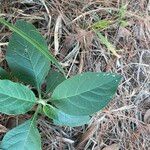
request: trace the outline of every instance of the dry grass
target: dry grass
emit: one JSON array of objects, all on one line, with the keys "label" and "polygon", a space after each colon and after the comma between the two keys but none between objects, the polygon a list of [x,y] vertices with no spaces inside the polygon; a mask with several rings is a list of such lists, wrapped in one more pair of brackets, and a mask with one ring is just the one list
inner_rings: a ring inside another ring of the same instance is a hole
[{"label": "dry grass", "polygon": [[[148,150],[150,146],[150,113],[146,111],[150,110],[150,1],[146,0],[45,0],[41,0],[33,2],[32,0],[26,0],[18,1],[1,0],[1,10],[0,17],[4,17],[13,23],[18,19],[23,19],[33,23],[46,38],[51,52],[59,59],[67,74],[69,76],[86,71],[106,71],[119,73],[123,75],[123,80],[114,99],[107,108],[93,116],[89,125],[75,128],[63,127],[59,127],[54,125],[43,117],[38,120],[39,128],[41,132],[43,142],[43,150],[71,150],[75,149],[94,150],[102,150],[104,147],[111,146],[111,149],[132,150]],[[113,23],[104,29],[99,29],[100,32],[107,37],[109,41],[117,51],[121,58],[114,56],[99,39],[91,27],[96,22],[103,19],[109,20]],[[7,67],[3,59],[10,32],[2,26],[0,26],[0,59],[1,66]],[[121,6],[125,6],[128,8],[120,19],[126,22],[126,26],[121,26],[120,22],[118,19]],[[5,116],[1,116],[0,124],[6,125],[9,119]],[[115,148],[110,145],[116,143]],[[19,119],[15,119],[15,123]]]}]

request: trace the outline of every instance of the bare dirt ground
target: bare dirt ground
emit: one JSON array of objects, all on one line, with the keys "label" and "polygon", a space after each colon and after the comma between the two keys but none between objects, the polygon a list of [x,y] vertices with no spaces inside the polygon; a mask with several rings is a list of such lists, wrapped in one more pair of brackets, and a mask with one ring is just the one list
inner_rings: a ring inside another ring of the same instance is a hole
[{"label": "bare dirt ground", "polygon": [[[42,138],[43,150],[71,150],[75,149],[88,150],[148,150],[150,147],[150,1],[148,0],[38,0],[20,0],[16,1],[6,0],[0,0],[0,17],[3,17],[14,24],[17,19],[23,19],[34,24],[46,39],[50,50],[61,63],[65,71],[68,76],[87,71],[91,71],[96,72],[100,71],[109,72],[115,72],[120,74],[124,77],[116,95],[111,103],[104,109],[92,117],[89,125],[74,128],[55,126],[47,118],[39,117],[38,124]],[[0,137],[2,138],[3,134],[2,133],[15,126],[24,118],[28,118],[29,114],[17,117],[0,115]],[[0,65],[6,68],[5,57],[5,52],[11,32],[3,26],[0,26]],[[103,36],[107,37],[107,42],[102,41],[95,32],[100,32]]]}]

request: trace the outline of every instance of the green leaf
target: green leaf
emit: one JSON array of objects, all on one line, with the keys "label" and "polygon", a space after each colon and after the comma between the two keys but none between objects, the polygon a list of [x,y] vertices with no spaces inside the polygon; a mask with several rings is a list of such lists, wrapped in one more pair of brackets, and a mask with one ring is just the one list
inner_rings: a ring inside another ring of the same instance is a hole
[{"label": "green leaf", "polygon": [[8,72],[6,71],[1,67],[0,68],[0,79],[9,79],[10,77]]},{"label": "green leaf", "polygon": [[[12,36],[9,41],[8,48],[6,52],[6,59],[11,70],[14,76],[15,76],[22,81],[26,83],[30,84],[39,88],[43,82],[45,78],[48,73],[50,66],[49,62],[45,57],[32,43],[28,42],[25,38],[14,32]],[[19,29],[23,32],[25,32],[28,36],[34,40],[43,47],[44,51],[47,51],[48,53],[47,45],[44,39],[43,38],[33,25],[25,22],[23,21],[17,21],[16,26]]]},{"label": "green leaf", "polygon": [[6,133],[6,134],[3,139],[1,144],[1,148],[4,150],[42,150],[41,145],[41,138],[38,129],[37,130],[36,126],[32,120],[29,120],[24,123],[20,125]]},{"label": "green leaf", "polygon": [[69,115],[57,109],[50,105],[45,105],[43,108],[43,112],[44,112],[46,116],[52,119],[53,119],[54,123],[54,124],[63,126],[67,126],[74,127],[83,125],[88,123],[90,119],[90,117],[88,116],[75,116]]},{"label": "green leaf", "polygon": [[125,27],[128,26],[128,22],[125,17],[126,17],[127,7],[127,5],[122,5],[120,9],[119,8],[118,22],[119,23],[121,27]]},{"label": "green leaf", "polygon": [[93,25],[92,23],[92,28],[97,29],[103,29],[107,28],[111,25],[112,21],[103,19],[104,20],[101,20],[97,22],[96,21]]},{"label": "green leaf", "polygon": [[127,10],[127,5],[122,5],[119,10],[119,19],[121,20],[125,18]]},{"label": "green leaf", "polygon": [[94,113],[98,111],[107,105],[112,98],[116,91],[119,83],[121,79],[121,76],[116,74],[110,73],[96,73],[89,72],[81,74],[80,74],[66,80],[59,85],[57,86],[52,95],[52,101],[51,101],[57,108],[66,113],[72,115],[77,115],[75,116],[82,115],[89,115]]},{"label": "green leaf", "polygon": [[7,114],[23,114],[30,110],[35,104],[36,100],[36,98],[31,90],[24,86],[24,85],[17,83],[12,82],[8,80],[0,80],[0,112]]},{"label": "green leaf", "polygon": [[56,87],[62,82],[66,79],[64,75],[63,74],[53,70],[50,70],[50,71],[46,79],[46,85],[47,83],[46,89],[46,93],[53,92]]},{"label": "green leaf", "polygon": [[28,42],[33,45],[34,45],[35,48],[42,53],[45,57],[46,58],[50,61],[55,64],[62,73],[65,74],[62,68],[58,62],[52,55],[53,54],[51,54],[47,51],[47,47],[46,50],[44,46],[39,43],[33,38],[28,35],[28,32],[30,31],[25,32],[27,31],[21,31],[23,30],[11,24],[5,20],[1,18],[0,19],[0,23],[1,23],[7,26],[11,30],[18,34],[21,38],[23,38]]},{"label": "green leaf", "polygon": [[129,25],[127,21],[126,20],[122,20],[121,22],[120,20],[120,26],[125,28],[125,27]]}]

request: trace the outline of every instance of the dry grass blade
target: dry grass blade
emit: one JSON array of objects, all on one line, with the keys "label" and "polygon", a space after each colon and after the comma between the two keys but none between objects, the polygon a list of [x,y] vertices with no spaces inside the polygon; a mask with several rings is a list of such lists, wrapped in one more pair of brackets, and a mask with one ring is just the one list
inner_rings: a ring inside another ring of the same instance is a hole
[{"label": "dry grass blade", "polygon": [[0,46],[4,46],[8,45],[8,42],[4,42],[6,43],[0,43]]},{"label": "dry grass blade", "polygon": [[107,146],[101,150],[119,150],[120,146],[119,148],[119,144],[114,144]]},{"label": "dry grass blade", "polygon": [[59,52],[59,40],[61,37],[61,32],[62,28],[61,30],[62,26],[62,22],[61,15],[59,15],[56,21],[55,29],[54,34],[54,44],[55,48],[54,55],[56,56]]},{"label": "dry grass blade", "polygon": [[63,61],[65,62],[66,61],[70,61],[76,54],[77,53],[78,53],[80,48],[79,43],[79,41],[69,54],[65,57]]},{"label": "dry grass blade", "polygon": [[148,110],[147,110],[144,116],[144,122],[150,124],[150,109]]},{"label": "dry grass blade", "polygon": [[109,42],[107,38],[103,36],[100,32],[95,31],[99,38],[101,43],[105,45],[110,52],[112,52],[113,55],[119,58],[120,58],[122,57],[118,54],[117,54],[116,50],[113,45]]},{"label": "dry grass blade", "polygon": [[0,133],[4,133],[7,132],[7,128],[0,124]]},{"label": "dry grass blade", "polygon": [[87,128],[87,131],[80,137],[76,146],[76,149],[84,149],[85,144],[93,135],[97,128],[97,126],[96,125],[92,125],[88,130]]}]

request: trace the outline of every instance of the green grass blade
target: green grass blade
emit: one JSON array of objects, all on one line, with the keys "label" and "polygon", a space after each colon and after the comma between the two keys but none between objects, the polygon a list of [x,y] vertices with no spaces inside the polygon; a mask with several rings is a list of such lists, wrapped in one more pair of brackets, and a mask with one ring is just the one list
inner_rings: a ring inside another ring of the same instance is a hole
[{"label": "green grass blade", "polygon": [[119,58],[121,58],[121,56],[117,53],[115,48],[108,40],[108,39],[99,32],[97,32],[94,30],[97,35],[99,38],[102,44],[104,44],[111,53],[115,56]]}]

